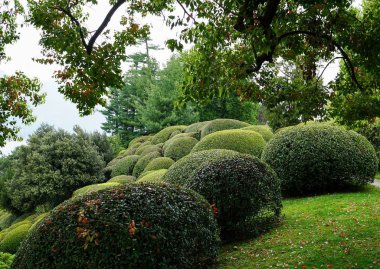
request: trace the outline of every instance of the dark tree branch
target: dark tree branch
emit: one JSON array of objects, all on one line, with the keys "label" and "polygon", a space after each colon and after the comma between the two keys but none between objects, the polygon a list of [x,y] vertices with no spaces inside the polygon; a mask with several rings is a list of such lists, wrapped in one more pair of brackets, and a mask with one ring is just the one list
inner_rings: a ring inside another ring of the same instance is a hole
[{"label": "dark tree branch", "polygon": [[343,59],[343,57],[341,56],[337,57],[335,57],[328,62],[324,68],[319,76],[318,75],[317,82],[318,82],[321,78],[328,66],[333,62],[338,59]]},{"label": "dark tree branch", "polygon": [[180,6],[186,15],[191,18],[195,23],[196,21],[192,15],[188,12],[182,3],[178,0],[175,1],[180,5]]},{"label": "dark tree branch", "polygon": [[261,18],[260,17],[261,27],[262,27],[266,29],[269,28],[272,22],[277,11],[278,7],[280,3],[280,0],[268,0],[267,3],[264,16]]}]

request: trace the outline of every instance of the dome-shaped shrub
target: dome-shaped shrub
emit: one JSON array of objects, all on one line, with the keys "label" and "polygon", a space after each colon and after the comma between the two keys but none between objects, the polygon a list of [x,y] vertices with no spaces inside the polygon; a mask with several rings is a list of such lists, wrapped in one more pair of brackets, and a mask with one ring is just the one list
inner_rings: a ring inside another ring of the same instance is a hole
[{"label": "dome-shaped shrub", "polygon": [[152,144],[156,144],[163,143],[168,140],[173,132],[174,132],[178,133],[183,131],[183,130],[187,127],[183,125],[180,125],[176,126],[171,126],[163,129],[155,135],[153,137],[151,141],[152,141]]},{"label": "dome-shaped shrub", "polygon": [[94,184],[83,187],[75,191],[72,196],[73,197],[96,191],[114,187],[116,186],[120,186],[121,184],[122,183],[114,182],[105,182],[107,183]]},{"label": "dome-shaped shrub", "polygon": [[131,140],[128,145],[128,148],[133,148],[137,147],[143,143],[147,141],[151,141],[152,140],[152,136],[141,136],[137,137]]},{"label": "dome-shaped shrub", "polygon": [[61,268],[182,268],[205,268],[216,260],[219,242],[217,224],[211,212],[209,204],[199,195],[194,192],[168,185],[146,184],[127,185],[84,195],[64,202],[57,207],[31,231],[16,255],[12,267],[16,269],[38,268],[42,269]]},{"label": "dome-shaped shrub", "polygon": [[158,183],[162,182],[162,177],[167,173],[167,169],[160,169],[158,170],[148,171],[145,175],[141,176],[136,182],[137,183]]},{"label": "dome-shaped shrub", "polygon": [[124,175],[121,175],[114,177],[106,182],[114,182],[122,184],[128,184],[132,183],[136,181],[136,178],[132,176]]},{"label": "dome-shaped shrub", "polygon": [[184,157],[175,163],[170,167],[165,175],[162,180],[166,182],[178,185],[183,185],[190,178],[196,173],[199,168],[203,163],[211,160],[215,160],[230,156],[234,156],[239,154],[238,152],[230,150],[216,149],[212,149],[214,150],[209,150],[192,153]]},{"label": "dome-shaped shrub", "polygon": [[149,171],[163,169],[167,169],[172,165],[174,164],[174,160],[170,158],[166,157],[160,157],[150,161],[146,167],[145,166],[144,172]]},{"label": "dome-shaped shrub", "polygon": [[112,166],[111,178],[120,175],[132,175],[133,170],[138,161],[140,157],[141,156],[135,155],[129,155],[131,156],[127,156],[122,159],[120,159],[117,163]]},{"label": "dome-shaped shrub", "polygon": [[326,124],[318,124],[314,124],[300,125],[284,129],[277,133],[268,143],[263,153],[262,158],[267,163],[276,171],[282,182],[282,190],[284,195],[290,196],[327,191],[336,191],[345,186],[353,184],[356,185],[362,185],[372,181],[376,172],[377,164],[376,154],[371,144],[362,136],[352,131],[347,131],[340,127]]},{"label": "dome-shaped shrub", "polygon": [[147,155],[140,157],[133,170],[132,175],[138,178],[140,175],[144,170],[149,163],[151,161],[156,158],[162,157],[160,153],[156,152],[151,152],[153,153],[148,153]]},{"label": "dome-shaped shrub", "polygon": [[155,152],[161,152],[161,147],[160,147],[156,145],[146,145],[140,148],[136,151],[136,155],[144,156],[148,154],[148,153]]},{"label": "dome-shaped shrub", "polygon": [[270,127],[266,125],[253,125],[251,126],[250,126],[242,128],[242,130],[245,130],[254,131],[260,134],[264,139],[267,143],[274,135]]},{"label": "dome-shaped shrub", "polygon": [[12,228],[12,226],[8,228],[9,232],[4,236],[0,243],[0,252],[16,253],[22,241],[24,240],[28,233],[30,228],[31,228],[32,224],[31,222],[24,222],[21,224],[14,228]]},{"label": "dome-shaped shrub", "polygon": [[188,126],[184,131],[186,133],[190,133],[194,134],[193,137],[199,140],[201,139],[201,134],[203,127],[209,123],[209,121],[202,121],[204,122],[200,122],[194,123]]},{"label": "dome-shaped shrub", "polygon": [[245,127],[250,126],[250,124],[237,120],[231,119],[217,119],[209,122],[205,125],[203,127],[201,132],[201,136],[202,138],[212,133],[223,130],[235,129],[239,129]]},{"label": "dome-shaped shrub", "polygon": [[171,139],[171,142],[166,145],[165,144],[164,155],[165,157],[169,157],[177,161],[178,160],[185,156],[189,154],[193,148],[198,142],[198,140],[194,138],[190,137],[178,137],[180,138],[175,138]]},{"label": "dome-shaped shrub", "polygon": [[248,154],[255,156],[260,157],[266,143],[262,136],[258,132],[242,130],[236,129],[238,130],[225,130],[216,132],[209,135],[203,138],[192,150],[192,152],[196,152],[204,150],[213,149],[225,149],[239,151],[237,152]]},{"label": "dome-shaped shrub", "polygon": [[213,207],[219,224],[221,228],[222,238],[227,240],[245,236],[253,232],[262,232],[258,227],[264,227],[268,228],[279,219],[281,208],[281,196],[280,181],[275,172],[266,164],[256,157],[250,155],[240,154],[238,155],[205,162],[189,180],[183,185],[197,192],[207,199]]}]

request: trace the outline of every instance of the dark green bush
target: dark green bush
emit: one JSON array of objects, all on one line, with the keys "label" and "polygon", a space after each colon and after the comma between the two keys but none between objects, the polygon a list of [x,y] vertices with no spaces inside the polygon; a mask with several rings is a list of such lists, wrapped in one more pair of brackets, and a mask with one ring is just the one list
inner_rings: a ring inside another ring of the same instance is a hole
[{"label": "dark green bush", "polygon": [[156,158],[162,157],[160,153],[157,152],[153,152],[141,157],[140,157],[133,170],[133,171],[132,175],[138,178],[143,171],[150,162],[151,161]]},{"label": "dark green bush", "polygon": [[238,130],[226,130],[215,132],[206,136],[192,149],[192,152],[196,152],[204,150],[215,149],[223,149],[234,150],[243,153],[249,154],[255,156],[260,157],[266,143],[262,136],[258,133],[253,131],[249,131],[237,129]]},{"label": "dark green bush", "polygon": [[209,122],[205,125],[203,127],[201,132],[201,136],[202,138],[212,133],[223,130],[235,129],[239,129],[245,127],[250,126],[250,124],[237,120],[231,119],[217,119]]},{"label": "dark green bush", "polygon": [[136,178],[132,176],[125,175],[122,175],[114,177],[107,181],[108,182],[114,182],[122,184],[128,184],[132,183],[136,181]]},{"label": "dark green bush", "polygon": [[13,261],[14,257],[15,256],[9,253],[0,252],[0,269],[7,269],[11,268],[11,265]]},{"label": "dark green bush", "polygon": [[374,147],[376,152],[377,152],[377,156],[379,161],[378,167],[378,171],[380,171],[380,119],[378,119],[372,124],[368,124],[358,129],[358,132],[364,136],[371,142]]},{"label": "dark green bush", "polygon": [[197,171],[183,186],[191,189],[197,192],[206,198],[214,208],[216,217],[221,228],[221,234],[223,239],[228,240],[235,240],[240,237],[244,237],[253,233],[262,232],[260,226],[270,227],[279,220],[281,209],[281,196],[280,181],[275,172],[266,164],[259,159],[253,156],[242,154],[238,155],[205,162]]},{"label": "dark green bush", "polygon": [[112,167],[111,177],[113,177],[121,175],[132,175],[133,170],[138,161],[140,157],[139,155],[129,155],[131,156],[127,156],[121,159],[115,164]]},{"label": "dark green bush", "polygon": [[167,173],[167,169],[161,169],[157,170],[149,171],[144,175],[142,176],[135,182],[138,183],[158,183],[163,182],[162,180],[163,176]]},{"label": "dark green bush", "polygon": [[198,140],[194,138],[190,137],[181,137],[177,138],[172,138],[169,143],[165,145],[164,154],[165,157],[169,157],[177,161],[178,160],[185,156],[189,154],[194,147],[198,142]]},{"label": "dark green bush", "polygon": [[146,167],[145,166],[144,172],[149,171],[163,169],[167,169],[172,165],[174,164],[174,160],[170,159],[172,158],[164,157],[160,157],[150,161]]},{"label": "dark green bush", "polygon": [[136,184],[95,192],[66,201],[57,207],[29,233],[28,237],[22,244],[15,257],[12,268],[17,269],[39,268],[56,269],[79,268],[174,268],[206,268],[214,262],[217,255],[219,244],[217,224],[210,210],[210,205],[199,195],[194,192],[169,185],[145,184]]},{"label": "dark green bush", "polygon": [[251,126],[250,126],[242,128],[242,130],[245,130],[254,131],[260,134],[264,139],[267,143],[274,135],[270,127],[266,125],[253,125]]},{"label": "dark green bush", "polygon": [[299,195],[329,191],[337,191],[346,186],[351,185],[361,185],[372,182],[377,169],[377,160],[375,151],[370,143],[364,137],[353,131],[347,131],[340,127],[326,124],[316,124],[300,125],[284,129],[277,133],[268,143],[263,153],[262,159],[266,162],[276,171],[282,182],[282,190],[284,195],[289,196]]},{"label": "dark green bush", "polygon": [[230,150],[216,149],[212,149],[214,150],[209,150],[192,153],[184,157],[175,163],[170,167],[165,175],[162,180],[166,182],[178,185],[183,185],[190,178],[196,173],[199,168],[203,163],[211,160],[215,160],[230,156],[234,156],[239,154],[238,152]]},{"label": "dark green bush", "polygon": [[152,140],[152,144],[156,144],[163,143],[168,140],[173,132],[174,132],[178,133],[183,131],[183,130],[187,127],[183,125],[179,125],[177,126],[171,126],[163,129],[155,135],[153,136]]}]

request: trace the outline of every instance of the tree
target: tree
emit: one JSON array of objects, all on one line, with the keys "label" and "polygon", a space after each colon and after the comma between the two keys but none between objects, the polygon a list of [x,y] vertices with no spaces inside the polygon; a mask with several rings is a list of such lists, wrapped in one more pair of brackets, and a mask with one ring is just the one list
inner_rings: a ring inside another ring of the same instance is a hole
[{"label": "tree", "polygon": [[[0,147],[5,145],[6,140],[11,139],[20,139],[17,135],[19,131],[18,123],[28,124],[32,123],[35,119],[32,114],[31,106],[36,106],[44,102],[44,94],[39,93],[41,86],[38,80],[29,78],[21,72],[18,72],[13,75],[0,77],[0,87],[1,91],[0,100]],[[8,59],[5,53],[5,46],[14,43],[19,37],[17,30],[17,24],[16,22],[17,16],[23,13],[23,9],[18,0],[8,0],[0,2],[0,23],[1,27],[0,32],[0,64]]]}]

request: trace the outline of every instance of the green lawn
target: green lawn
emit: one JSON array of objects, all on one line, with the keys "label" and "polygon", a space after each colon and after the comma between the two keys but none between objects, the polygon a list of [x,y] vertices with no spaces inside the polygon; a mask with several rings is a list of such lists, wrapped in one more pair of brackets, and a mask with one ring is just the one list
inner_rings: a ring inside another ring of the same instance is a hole
[{"label": "green lawn", "polygon": [[220,262],[218,268],[337,268],[341,269],[348,268],[380,268],[380,188],[369,186],[360,192],[328,195],[307,198],[291,199],[284,200],[283,212],[285,216],[282,225],[259,238],[224,246],[219,257]]}]

